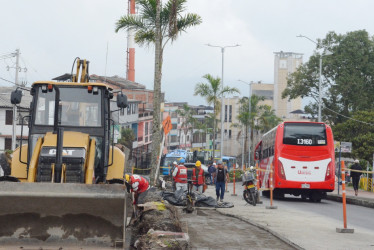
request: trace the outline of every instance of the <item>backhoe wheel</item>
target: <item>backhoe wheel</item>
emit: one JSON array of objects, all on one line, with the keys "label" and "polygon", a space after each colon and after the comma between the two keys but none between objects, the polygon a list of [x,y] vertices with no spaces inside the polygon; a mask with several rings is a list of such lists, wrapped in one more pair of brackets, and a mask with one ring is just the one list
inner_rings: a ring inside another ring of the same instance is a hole
[{"label": "backhoe wheel", "polygon": [[5,176],[10,175],[11,173],[11,169],[6,156],[5,153],[2,153],[0,156],[0,164]]}]

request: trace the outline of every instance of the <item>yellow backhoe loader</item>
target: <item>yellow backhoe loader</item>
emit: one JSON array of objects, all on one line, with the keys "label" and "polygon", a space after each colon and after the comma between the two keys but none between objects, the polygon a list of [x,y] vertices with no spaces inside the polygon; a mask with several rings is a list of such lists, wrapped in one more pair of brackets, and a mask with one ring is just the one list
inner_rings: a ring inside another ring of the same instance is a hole
[{"label": "yellow backhoe loader", "polygon": [[[110,105],[110,101],[113,97],[113,90],[105,83],[89,82],[88,61],[76,59],[77,69],[75,75],[71,74],[71,80],[67,82],[41,81],[33,83],[31,90],[32,99],[29,116],[23,117],[22,124],[27,120],[29,131],[27,140],[21,141],[21,145],[13,153],[10,166],[10,175],[0,177],[0,245],[8,244],[17,241],[41,244],[52,242],[90,244],[97,246],[109,246],[124,239],[125,204],[126,192],[123,186],[124,180],[125,156],[121,150],[113,145],[113,135]],[[127,97],[120,92],[117,96],[117,108],[122,109],[127,107]],[[20,104],[22,93],[16,89],[11,96],[11,103]],[[81,67],[81,76],[78,80]]]}]

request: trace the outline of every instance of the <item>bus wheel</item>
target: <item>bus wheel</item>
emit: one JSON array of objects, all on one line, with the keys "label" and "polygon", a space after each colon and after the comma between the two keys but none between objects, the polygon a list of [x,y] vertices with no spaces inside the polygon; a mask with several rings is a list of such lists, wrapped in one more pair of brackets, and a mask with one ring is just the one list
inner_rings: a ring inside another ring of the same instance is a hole
[{"label": "bus wheel", "polygon": [[270,191],[268,190],[264,191],[262,191],[262,196],[269,198],[270,196]]},{"label": "bus wheel", "polygon": [[309,196],[310,201],[315,202],[321,202],[321,200],[322,198],[320,193],[316,192],[312,192]]}]

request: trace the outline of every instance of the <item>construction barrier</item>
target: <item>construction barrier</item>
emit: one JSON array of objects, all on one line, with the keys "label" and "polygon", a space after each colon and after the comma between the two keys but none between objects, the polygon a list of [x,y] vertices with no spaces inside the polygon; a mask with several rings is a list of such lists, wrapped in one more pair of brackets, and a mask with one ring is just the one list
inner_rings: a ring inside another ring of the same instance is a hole
[{"label": "construction barrier", "polygon": [[353,229],[349,229],[347,228],[347,224],[346,205],[346,198],[345,179],[345,165],[343,160],[341,163],[341,169],[342,187],[342,194],[343,212],[343,224],[344,228],[336,228],[336,232],[343,233],[353,233],[354,231]]},{"label": "construction barrier", "polygon": [[270,185],[270,206],[266,206],[267,209],[276,209],[277,207],[278,206],[273,206],[273,165],[271,162],[270,169],[270,179],[269,177]]},{"label": "construction barrier", "polygon": [[[237,194],[235,194],[235,188],[236,182],[235,167],[233,170],[233,193],[230,195],[235,196],[237,196]],[[227,181],[226,183],[226,189],[227,187]]]}]

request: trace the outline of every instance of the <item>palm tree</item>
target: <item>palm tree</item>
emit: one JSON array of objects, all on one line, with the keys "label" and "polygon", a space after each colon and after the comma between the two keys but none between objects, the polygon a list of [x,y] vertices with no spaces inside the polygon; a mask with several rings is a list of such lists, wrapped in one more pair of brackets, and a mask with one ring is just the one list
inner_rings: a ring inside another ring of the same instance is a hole
[{"label": "palm tree", "polygon": [[[195,90],[194,95],[198,95],[206,99],[206,100],[209,105],[213,105],[214,115],[215,118],[220,111],[220,99],[223,95],[228,94],[241,93],[238,89],[227,86],[222,89],[221,79],[217,76],[216,78],[209,74],[207,74],[202,77],[208,81],[208,83],[199,83],[195,86]],[[213,125],[213,160],[215,157],[215,139],[216,135],[217,121],[215,121]]]},{"label": "palm tree", "polygon": [[[258,96],[253,94],[251,97],[251,111],[249,115],[248,97],[243,97],[239,102],[241,105],[238,116],[239,124],[233,124],[232,127],[239,127],[245,130],[245,142],[244,147],[246,153],[249,146],[250,153],[254,147],[254,132],[265,132],[269,130],[279,124],[282,120],[276,116],[274,110],[273,111],[269,105],[260,105],[260,102],[264,100],[264,97]],[[250,137],[251,145],[247,145],[248,140],[248,136]],[[253,162],[253,156],[251,153],[251,159],[248,158],[249,162]],[[241,131],[239,131],[237,139],[241,138]],[[249,135],[249,125],[251,130]]]},{"label": "palm tree", "polygon": [[183,117],[183,121],[181,125],[181,129],[184,128],[185,138],[185,149],[186,147],[187,136],[188,130],[193,130],[193,126],[195,122],[195,118],[193,116],[192,109],[186,104],[184,104],[182,109],[180,109],[176,110],[176,112],[179,116]]},{"label": "palm tree", "polygon": [[153,118],[153,132],[152,130],[153,143],[152,158],[151,183],[153,183],[154,174],[157,168],[158,157],[160,150],[161,137],[160,130],[161,116],[160,118],[161,92],[161,82],[162,70],[163,52],[166,45],[169,41],[174,42],[178,35],[185,31],[190,27],[201,24],[202,18],[196,14],[189,13],[183,16],[182,15],[186,8],[185,5],[188,0],[169,0],[163,7],[160,0],[136,0],[139,7],[138,15],[130,15],[122,16],[116,23],[115,31],[124,30],[135,30],[135,42],[141,46],[155,44],[155,65],[154,86],[153,109],[154,107]]}]

